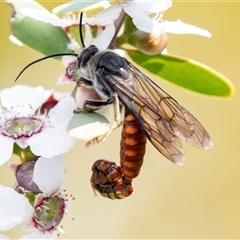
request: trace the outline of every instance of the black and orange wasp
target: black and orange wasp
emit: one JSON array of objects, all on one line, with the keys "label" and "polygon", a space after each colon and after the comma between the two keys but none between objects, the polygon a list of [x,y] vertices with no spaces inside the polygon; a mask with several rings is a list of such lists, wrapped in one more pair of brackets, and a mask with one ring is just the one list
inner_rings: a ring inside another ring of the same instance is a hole
[{"label": "black and orange wasp", "polygon": [[[143,161],[145,150],[146,139],[148,139],[157,150],[165,157],[174,163],[181,165],[184,163],[185,158],[182,144],[182,140],[200,149],[208,149],[212,148],[212,142],[209,135],[203,126],[194,116],[141,71],[125,58],[121,56],[109,49],[101,51],[94,45],[85,48],[82,39],[83,49],[79,55],[68,53],[50,55],[33,62],[24,68],[20,73],[17,78],[21,75],[24,70],[33,64],[51,57],[67,55],[71,55],[76,56],[76,60],[69,65],[66,70],[66,76],[76,83],[77,87],[83,87],[99,97],[96,99],[85,99],[82,108],[83,111],[96,111],[109,104],[113,104],[115,111],[115,120],[109,132],[120,124],[119,115],[119,103],[125,107],[125,115],[122,133],[121,148],[121,177],[118,179],[107,179],[107,175],[114,169],[108,160],[101,160],[102,165],[97,161],[93,166],[93,175],[91,179],[92,186],[104,196],[112,199],[125,197],[130,195],[128,190],[131,185],[131,180],[138,175]],[[80,23],[80,37],[82,40],[81,28],[81,14]]]}]

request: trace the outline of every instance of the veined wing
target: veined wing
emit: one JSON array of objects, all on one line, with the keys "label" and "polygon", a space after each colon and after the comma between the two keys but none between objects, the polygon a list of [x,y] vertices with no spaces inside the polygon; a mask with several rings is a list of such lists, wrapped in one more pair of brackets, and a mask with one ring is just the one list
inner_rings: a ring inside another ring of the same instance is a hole
[{"label": "veined wing", "polygon": [[209,135],[199,121],[189,112],[175,100],[149,78],[128,61],[129,69],[132,75],[127,81],[111,73],[101,76],[103,81],[115,92],[117,93],[120,100],[124,105],[127,108],[131,111],[142,130],[151,143],[155,146],[157,150],[163,154],[167,158],[173,162],[182,165],[185,159],[181,139],[198,148],[207,149],[212,148],[212,143]]}]

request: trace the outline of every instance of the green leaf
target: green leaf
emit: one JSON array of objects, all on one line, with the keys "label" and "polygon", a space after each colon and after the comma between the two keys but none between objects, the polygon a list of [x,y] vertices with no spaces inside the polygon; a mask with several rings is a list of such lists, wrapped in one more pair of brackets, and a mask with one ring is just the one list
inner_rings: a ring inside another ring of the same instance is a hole
[{"label": "green leaf", "polygon": [[59,53],[65,53],[72,52],[66,47],[70,44],[70,40],[66,33],[61,27],[57,27],[45,22],[39,21],[21,14],[20,10],[24,8],[34,8],[43,11],[49,12],[39,4],[34,1],[29,1],[25,2],[21,1],[9,1],[7,2],[12,5],[13,11],[13,15],[10,21],[10,25],[13,35],[24,44],[33,49],[47,55]]},{"label": "green leaf", "polygon": [[132,60],[148,71],[172,83],[182,87],[191,91],[210,96],[221,97],[231,97],[234,91],[234,87],[230,80],[221,74],[207,66],[193,60],[187,59],[181,57],[170,55],[166,55],[148,56],[144,54],[134,50],[129,50],[128,54]]},{"label": "green leaf", "polygon": [[83,140],[87,142],[88,142],[102,135],[107,133],[110,128],[109,121],[102,115],[95,112],[85,112],[81,111],[76,113],[75,112],[69,123],[67,129],[70,136]]}]

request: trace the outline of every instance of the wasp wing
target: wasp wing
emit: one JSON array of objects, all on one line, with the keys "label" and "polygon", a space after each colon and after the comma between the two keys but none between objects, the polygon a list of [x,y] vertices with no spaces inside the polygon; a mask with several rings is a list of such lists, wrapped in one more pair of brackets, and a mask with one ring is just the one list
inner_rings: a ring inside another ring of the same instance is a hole
[{"label": "wasp wing", "polygon": [[102,80],[115,92],[117,93],[120,100],[129,111],[133,114],[145,135],[156,148],[160,152],[167,158],[173,162],[182,165],[185,159],[181,139],[198,148],[207,149],[212,148],[212,143],[209,135],[200,122],[174,99],[132,64],[126,60],[128,64],[131,75],[127,80],[111,73],[101,75]]}]

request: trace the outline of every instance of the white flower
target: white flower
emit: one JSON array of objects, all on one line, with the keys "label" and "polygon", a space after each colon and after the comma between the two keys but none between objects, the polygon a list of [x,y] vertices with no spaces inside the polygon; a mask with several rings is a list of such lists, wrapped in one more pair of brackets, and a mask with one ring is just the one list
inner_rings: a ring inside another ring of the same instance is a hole
[{"label": "white flower", "polygon": [[193,25],[185,23],[180,20],[176,20],[178,21],[165,21],[161,23],[158,23],[158,27],[163,29],[163,31],[167,33],[180,34],[194,34],[199,35],[205,37],[211,37],[211,33],[208,31],[204,29],[202,29]]},{"label": "white flower", "polygon": [[[0,93],[0,149],[1,153],[0,160],[0,165],[6,162],[11,156],[13,149],[13,144],[16,143],[20,148],[24,149],[29,146],[31,150],[36,156],[51,157],[67,152],[72,147],[75,142],[75,139],[69,136],[66,131],[66,127],[71,117],[76,106],[72,97],[65,97],[59,101],[55,100],[50,103],[49,96],[50,98],[49,92],[45,92],[42,86],[34,88],[22,85],[18,85],[11,88],[4,89]],[[46,109],[44,113],[41,113],[41,106]],[[51,110],[47,105],[50,105]]]},{"label": "white flower", "polygon": [[64,27],[68,27],[75,24],[78,24],[79,19],[67,18],[59,18],[54,14],[52,14],[49,12],[33,8],[23,8],[19,11],[26,16],[33,18],[33,19],[47,23],[51,23],[54,26]]},{"label": "white flower", "polygon": [[[211,35],[208,31],[180,21],[181,20],[173,21],[161,21],[161,23],[156,21],[155,17],[152,18],[152,15],[160,16],[159,20],[162,20],[162,13],[167,10],[172,6],[172,1],[170,0],[149,1],[149,2],[137,0],[127,0],[123,1],[118,1],[114,2],[100,1],[97,6],[101,6],[105,9],[95,16],[90,18],[84,17],[82,23],[82,24],[92,26],[98,26],[97,37],[95,38],[90,38],[87,42],[97,46],[100,50],[104,50],[109,46],[110,42],[113,37],[115,32],[114,21],[118,19],[122,10],[131,17],[137,29],[149,33],[158,31],[160,35],[161,31],[168,33],[181,34],[195,34],[206,37],[211,37]],[[25,15],[46,23],[50,23],[55,26],[66,27],[72,26],[79,23],[78,18],[69,18],[69,17],[60,19],[54,14],[44,11],[28,8],[19,10]],[[59,11],[64,13],[71,12],[75,12],[87,7],[85,10],[96,8],[96,0],[90,3],[76,1],[61,5],[52,11],[56,13]],[[90,31],[86,27],[86,32]],[[86,46],[90,45],[85,43]]]},{"label": "white flower", "polygon": [[27,230],[31,229],[39,235],[39,236],[48,234],[49,237],[57,235],[56,234],[57,227],[66,213],[67,202],[61,194],[61,189],[64,182],[64,170],[62,158],[60,156],[56,156],[50,159],[46,158],[39,158],[36,163],[34,167],[33,180],[42,192],[42,194],[38,194],[35,200],[34,207],[35,211],[32,217],[25,228]]},{"label": "white flower", "polygon": [[[211,35],[208,31],[194,26],[189,24],[184,23],[179,20],[175,21],[176,22],[170,21],[166,21],[159,23],[155,19],[148,16],[149,13],[153,13],[159,16],[158,21],[162,19],[162,14],[160,14],[170,8],[172,4],[171,0],[166,1],[164,0],[149,2],[145,2],[136,0],[134,1],[125,1],[121,3],[123,10],[131,17],[133,22],[139,30],[146,32],[158,31],[160,33],[162,28],[166,33],[183,34],[195,34],[200,35],[206,37],[211,37]],[[156,28],[156,24],[160,25]]]},{"label": "white flower", "polygon": [[152,19],[147,15],[150,13],[154,13],[161,12],[165,11],[172,6],[172,1],[170,0],[162,0],[158,2],[157,1],[145,2],[134,0],[136,1],[122,1],[121,6],[126,13],[131,17],[133,22],[138,29],[145,32],[152,32],[154,25]]},{"label": "white flower", "polygon": [[0,234],[0,240],[9,240],[9,238],[7,236]]},{"label": "white flower", "polygon": [[59,194],[62,186],[65,181],[64,178],[64,174],[65,172],[62,159],[60,156],[56,156],[52,158],[51,159],[40,157],[37,161],[34,167],[33,180],[38,186],[41,191],[43,192],[46,197],[55,196]]},{"label": "white flower", "polygon": [[33,175],[33,180],[42,192],[36,196],[33,207],[29,204],[28,199],[23,195],[18,193],[12,189],[7,187],[0,187],[0,195],[2,196],[0,199],[0,231],[5,231],[10,229],[21,223],[27,223],[23,230],[31,231],[31,233],[23,236],[19,239],[54,239],[57,234],[57,229],[59,224],[66,213],[67,204],[67,200],[65,200],[61,194],[61,188],[64,182],[64,170],[62,158],[59,155],[52,158],[46,158],[40,157],[35,163]]},{"label": "white flower", "polygon": [[[91,41],[91,43],[95,45],[101,50],[105,50],[108,46],[111,40],[114,35],[115,29],[113,21],[118,18],[121,9],[107,9],[105,14],[100,13],[96,16],[91,18],[83,17],[82,24],[85,25],[86,34],[91,30],[87,26],[98,27],[97,37],[93,39],[92,36],[89,39],[90,33],[87,40],[85,35],[85,45],[89,45]],[[76,18],[75,16],[63,18],[58,18],[56,15],[46,11],[42,11],[37,9],[31,8],[24,8],[19,11],[23,14],[36,20],[51,24],[54,26],[62,27],[64,28],[72,26],[79,24],[79,17]],[[74,44],[77,44],[73,39],[71,39]],[[72,45],[70,45],[68,49],[72,49]],[[79,49],[75,47],[74,49]]]},{"label": "white flower", "polygon": [[[114,20],[118,18],[122,9],[133,19],[133,21],[137,28],[143,31],[150,32],[152,31],[153,27],[152,19],[147,15],[150,13],[154,13],[161,12],[165,11],[172,6],[172,2],[173,1],[169,0],[149,1],[149,2],[137,0],[127,0],[123,1],[108,2],[106,5],[106,1],[102,1],[97,5],[101,4],[106,9],[94,18],[96,19],[91,20],[99,23],[99,19],[109,19]],[[88,2],[86,7],[84,4],[86,3],[79,1],[73,2],[61,5],[54,9],[53,8],[53,12],[56,13],[62,12],[67,13],[67,11],[77,11],[81,10],[85,7],[92,8],[96,7],[95,1],[92,2],[92,6]]]},{"label": "white flower", "polygon": [[26,197],[18,193],[14,190],[11,188],[0,185],[0,196],[1,194],[0,203],[0,232],[6,231],[14,227],[30,218],[33,214],[34,210],[33,208]]},{"label": "white flower", "polygon": [[[114,4],[108,9],[106,9],[101,13],[102,17],[107,18],[111,8],[115,10],[117,15],[117,9],[121,8],[131,17],[133,22],[138,29],[145,32],[149,32],[156,31],[156,21],[154,18],[150,18],[148,14],[153,13],[160,16],[159,21],[162,17],[161,13],[169,9],[172,5],[172,0],[164,0],[147,2],[136,0],[134,1],[124,1],[119,4]],[[206,37],[211,37],[211,34],[207,31],[189,24],[184,23],[179,20],[174,22],[170,21],[166,21],[158,24],[163,25],[159,28],[163,27],[165,32],[169,33],[182,34],[195,34],[200,35]]]}]

